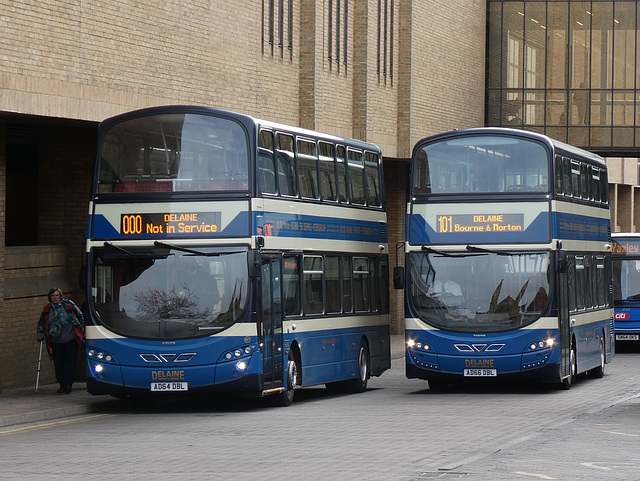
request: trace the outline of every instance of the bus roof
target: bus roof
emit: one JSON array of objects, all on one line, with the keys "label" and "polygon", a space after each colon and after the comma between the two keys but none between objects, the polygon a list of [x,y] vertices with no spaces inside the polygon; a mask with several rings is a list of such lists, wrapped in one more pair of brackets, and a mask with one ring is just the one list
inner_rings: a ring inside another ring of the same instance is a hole
[{"label": "bus roof", "polygon": [[537,140],[546,144],[551,150],[563,152],[567,154],[587,160],[604,168],[606,164],[602,157],[594,153],[556,140],[543,134],[530,131],[511,128],[497,127],[476,127],[478,128],[461,129],[439,134],[425,138],[417,142],[414,148],[414,154],[419,147],[424,143],[453,138],[459,136],[488,134],[505,135]]},{"label": "bus roof", "polygon": [[364,141],[342,137],[321,132],[253,117],[249,115],[227,110],[212,107],[191,105],[167,105],[163,106],[157,106],[134,110],[105,119],[100,124],[101,128],[108,128],[115,124],[128,119],[164,113],[187,113],[216,115],[231,118],[241,123],[247,128],[257,125],[275,130],[282,130],[299,135],[339,143],[340,142],[366,150],[380,152],[380,148],[375,144],[369,143]]}]

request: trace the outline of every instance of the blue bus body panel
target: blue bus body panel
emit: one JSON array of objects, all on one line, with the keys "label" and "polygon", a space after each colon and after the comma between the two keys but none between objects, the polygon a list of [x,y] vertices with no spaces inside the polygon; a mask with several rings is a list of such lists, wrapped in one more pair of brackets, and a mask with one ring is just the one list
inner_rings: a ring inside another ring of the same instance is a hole
[{"label": "blue bus body panel", "polygon": [[557,239],[588,241],[610,242],[609,233],[609,219],[602,217],[601,218],[582,215],[554,212],[553,216],[554,218],[553,227],[554,225],[553,237]]},{"label": "blue bus body panel", "polygon": [[[497,376],[521,374],[539,377],[557,377],[560,372],[561,355],[558,329],[540,328],[542,329],[524,329],[499,333],[489,333],[481,337],[468,334],[429,330],[407,330],[407,341],[412,340],[429,345],[429,349],[407,347],[406,357],[407,377],[415,377],[425,379],[435,376],[464,376],[464,369],[496,369]],[[603,335],[606,339],[609,335],[603,328],[602,321],[579,324],[571,329],[571,336],[576,339],[578,372],[584,372],[600,366],[600,340]],[[541,341],[545,341],[549,337],[557,339],[553,347],[531,348]],[[611,359],[612,353],[606,353],[606,363]]]},{"label": "blue bus body panel", "polygon": [[[87,370],[88,384],[92,382],[111,386],[105,392],[120,388],[127,388],[150,391],[151,382],[188,382],[188,390],[221,386],[242,376],[256,375],[262,373],[262,358],[255,337],[248,342],[245,337],[208,337],[193,340],[177,341],[170,345],[166,345],[161,342],[122,338],[89,340],[87,349],[103,353],[102,359],[87,356]],[[242,349],[242,354],[226,361],[224,354],[237,349]],[[249,366],[241,373],[235,368],[238,361],[244,361]],[[246,346],[251,347],[251,353],[247,355],[243,351]],[[98,373],[96,369],[98,363],[103,369]],[[111,361],[106,360],[107,355],[113,356]]]},{"label": "blue bus body panel", "polygon": [[[454,244],[462,241],[472,244],[493,243],[499,244],[518,243],[546,243],[550,241],[549,228],[549,212],[540,212],[530,224],[520,231],[505,231],[491,230],[486,228],[481,231],[453,233],[442,233],[436,232],[437,227],[431,225],[420,213],[415,213],[407,219],[407,224],[410,228],[409,234],[411,244],[419,245],[424,244]],[[567,213],[553,212],[551,216],[552,236],[556,239],[567,239],[585,241],[594,241],[609,242],[608,224],[607,219]]]},{"label": "blue bus body panel", "polygon": [[[560,360],[560,347],[557,343],[554,347],[532,350],[528,348],[531,344],[547,338],[550,335],[557,338],[558,330],[538,329],[540,330],[522,330],[491,334],[481,337],[459,333],[448,333],[444,331],[407,331],[407,340],[419,341],[431,346],[429,350],[408,347],[406,352],[407,376],[428,379],[430,374],[456,376],[463,376],[465,369],[495,369],[497,376],[528,373],[538,375],[543,371],[557,373]],[[414,375],[420,372],[424,375]]]},{"label": "blue bus body panel", "polygon": [[386,227],[381,231],[380,222],[375,222],[354,218],[342,218],[323,216],[276,212],[254,212],[254,224],[258,230],[253,234],[277,237],[298,238],[302,237],[307,238],[326,240],[342,240],[358,242],[366,242],[387,243]]},{"label": "blue bus body panel", "polygon": [[[616,339],[619,336],[636,335],[640,335],[640,305],[637,307],[616,307],[614,315],[615,331]],[[624,340],[623,338],[618,340]]]},{"label": "blue bus body panel", "polygon": [[[229,337],[220,336],[181,341],[166,346],[163,342],[121,338],[109,339],[93,339],[88,342],[88,349],[103,353],[102,360],[87,356],[88,390],[94,394],[134,391],[149,391],[152,382],[187,382],[189,390],[252,390],[257,393],[262,390],[263,357],[254,336],[248,343],[246,337],[239,336]],[[378,326],[359,327],[346,329],[334,329],[284,335],[285,351],[295,342],[299,346],[302,364],[302,387],[343,380],[357,377],[359,372],[358,357],[361,339],[365,338],[369,349],[371,375],[376,376],[390,368],[389,324]],[[235,352],[239,348],[244,354],[228,360],[224,357],[227,352]],[[243,360],[247,365],[246,370],[240,372],[235,365]],[[252,354],[246,355],[243,351],[249,345]],[[114,358],[110,361],[104,360],[108,354]],[[99,364],[103,369],[98,373],[95,368]]]},{"label": "blue bus body panel", "polygon": [[356,328],[310,332],[293,335],[285,335],[285,347],[289,347],[293,341],[298,343],[302,360],[302,385],[305,386],[330,382],[357,377],[359,372],[358,357],[361,340],[365,337],[368,344],[371,374],[377,376],[390,367],[389,325],[362,328]]}]

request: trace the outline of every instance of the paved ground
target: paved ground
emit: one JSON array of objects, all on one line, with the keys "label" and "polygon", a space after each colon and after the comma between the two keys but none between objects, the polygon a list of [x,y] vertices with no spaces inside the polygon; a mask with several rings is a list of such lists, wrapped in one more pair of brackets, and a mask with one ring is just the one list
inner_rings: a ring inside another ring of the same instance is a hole
[{"label": "paved ground", "polygon": [[[10,426],[20,424],[44,421],[63,417],[80,415],[95,412],[99,412],[120,407],[121,403],[116,399],[109,396],[94,396],[87,393],[85,383],[75,383],[73,390],[70,394],[57,394],[58,384],[39,385],[37,393],[35,389],[35,378],[33,386],[16,389],[6,389],[0,392],[0,427]],[[391,345],[392,359],[404,358],[404,335],[393,335]]]}]

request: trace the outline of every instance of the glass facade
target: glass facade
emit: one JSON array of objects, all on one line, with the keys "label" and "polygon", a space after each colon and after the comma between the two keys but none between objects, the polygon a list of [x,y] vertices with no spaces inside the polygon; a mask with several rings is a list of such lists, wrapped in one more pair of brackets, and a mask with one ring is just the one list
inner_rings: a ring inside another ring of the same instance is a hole
[{"label": "glass facade", "polygon": [[509,126],[544,133],[556,139],[604,154],[622,155],[637,154],[640,143],[640,129],[636,127],[640,112],[640,96],[637,65],[640,54],[640,39],[638,32],[640,9],[637,1],[581,1],[529,0],[525,1],[489,0],[487,17],[488,27],[486,126]]}]

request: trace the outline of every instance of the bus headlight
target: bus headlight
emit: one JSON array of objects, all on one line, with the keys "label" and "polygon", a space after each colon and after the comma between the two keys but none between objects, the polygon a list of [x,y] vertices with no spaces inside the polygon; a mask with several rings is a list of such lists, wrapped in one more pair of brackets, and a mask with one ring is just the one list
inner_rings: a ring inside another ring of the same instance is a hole
[{"label": "bus headlight", "polygon": [[427,343],[419,340],[409,339],[407,342],[407,347],[410,349],[426,352],[434,352],[433,348]]},{"label": "bus headlight", "polygon": [[104,377],[104,368],[103,364],[98,363],[93,366],[93,370],[96,378],[103,379]]},{"label": "bus headlight", "polygon": [[554,346],[556,342],[555,338],[551,338],[542,339],[532,342],[528,347],[527,351],[539,351],[545,349],[549,349]]},{"label": "bus headlight", "polygon": [[237,362],[235,367],[237,372],[240,374],[244,373],[248,367],[246,362],[244,361],[240,361],[238,362]]},{"label": "bus headlight", "polygon": [[94,349],[89,349],[86,354],[88,358],[99,361],[108,363],[117,362],[114,356],[107,352]]},{"label": "bus headlight", "polygon": [[241,347],[235,348],[229,351],[225,352],[222,356],[221,361],[227,361],[235,359],[243,358],[249,356],[251,356],[255,349],[255,348],[250,345],[246,345]]}]

